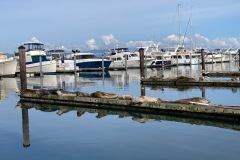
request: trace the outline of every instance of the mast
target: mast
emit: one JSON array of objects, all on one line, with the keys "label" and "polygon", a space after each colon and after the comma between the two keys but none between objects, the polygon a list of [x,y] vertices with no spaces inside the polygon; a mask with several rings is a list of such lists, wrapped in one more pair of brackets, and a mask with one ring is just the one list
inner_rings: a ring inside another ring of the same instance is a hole
[{"label": "mast", "polygon": [[181,4],[178,4],[178,12],[179,26],[179,45],[182,46],[181,41],[181,15],[180,11],[181,7]]},{"label": "mast", "polygon": [[190,20],[190,45],[191,43],[193,50],[194,48],[194,46],[192,40],[192,7],[191,7]]}]

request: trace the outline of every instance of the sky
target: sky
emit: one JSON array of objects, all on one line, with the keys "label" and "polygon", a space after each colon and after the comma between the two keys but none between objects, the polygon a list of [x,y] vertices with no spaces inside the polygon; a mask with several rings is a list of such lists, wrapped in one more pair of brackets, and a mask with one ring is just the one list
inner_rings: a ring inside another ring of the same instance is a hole
[{"label": "sky", "polygon": [[142,0],[46,0],[0,0],[0,52],[12,53],[17,51],[19,46],[28,41],[41,42],[45,44],[46,49],[57,49],[61,48],[70,49],[88,50],[101,49],[110,49],[118,46],[132,48],[147,45],[151,43],[159,44],[160,48],[179,44],[179,37],[186,48],[200,47],[213,49],[214,48],[231,48],[236,49],[240,47],[240,0]]}]

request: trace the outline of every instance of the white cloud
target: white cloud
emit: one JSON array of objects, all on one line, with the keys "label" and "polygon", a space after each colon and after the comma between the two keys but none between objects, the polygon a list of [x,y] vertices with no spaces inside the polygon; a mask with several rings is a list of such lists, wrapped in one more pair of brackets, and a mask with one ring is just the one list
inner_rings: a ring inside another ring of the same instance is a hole
[{"label": "white cloud", "polygon": [[[70,51],[73,49],[84,50],[108,49],[116,47],[117,44],[121,47],[127,47],[131,49],[138,47],[148,46],[152,43],[159,44],[159,48],[163,48],[180,44],[179,43],[179,40],[178,35],[172,34],[167,36],[163,38],[158,42],[150,41],[133,41],[131,40],[127,42],[120,42],[111,34],[107,35],[105,35],[101,36],[101,40],[99,43],[101,44],[96,44],[96,42],[94,39],[90,39],[86,41],[84,45],[74,44],[70,46],[61,46],[63,45],[56,46],[45,42],[45,46],[46,50],[51,49],[61,48],[65,50]],[[184,45],[186,49],[193,49],[193,47],[199,47],[206,48],[210,50],[218,48],[229,48],[236,49],[240,47],[240,37],[238,38],[216,38],[212,40],[206,37],[199,34],[195,34],[192,39],[192,43],[189,37],[185,37],[183,46]],[[32,41],[39,42],[37,38],[33,36]],[[181,38],[182,42],[183,40],[183,35]]]},{"label": "white cloud", "polygon": [[96,50],[100,48],[96,45],[96,44],[94,39],[90,39],[86,41],[85,44],[86,44],[88,49],[91,50]]},{"label": "white cloud", "polygon": [[36,37],[32,37],[31,42],[38,42],[39,43],[40,42]]},{"label": "white cloud", "polygon": [[212,43],[212,47],[215,48],[231,48],[229,47],[234,48],[239,48],[240,46],[240,39],[234,38],[217,38],[213,40]]},{"label": "white cloud", "polygon": [[126,47],[132,48],[135,47],[133,48],[138,47],[142,47],[150,45],[153,41],[130,41],[126,43]]},{"label": "white cloud", "polygon": [[119,42],[112,34],[108,34],[110,35],[104,35],[100,37],[102,38],[100,38],[102,42],[103,42],[105,46],[115,46],[120,43]]}]

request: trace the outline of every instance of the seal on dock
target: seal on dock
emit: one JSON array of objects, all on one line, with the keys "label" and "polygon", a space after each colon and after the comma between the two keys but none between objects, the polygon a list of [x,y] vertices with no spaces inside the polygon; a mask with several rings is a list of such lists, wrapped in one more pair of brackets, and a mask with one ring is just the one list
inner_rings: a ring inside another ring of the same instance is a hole
[{"label": "seal on dock", "polygon": [[207,105],[211,102],[210,101],[204,98],[198,97],[192,97],[194,98],[182,99],[176,101],[172,101],[175,103],[190,104],[196,104],[203,105]]},{"label": "seal on dock", "polygon": [[137,98],[134,98],[132,101],[132,103],[136,103],[151,102],[161,102],[161,99],[159,98],[147,96],[141,96]]},{"label": "seal on dock", "polygon": [[115,99],[119,96],[116,94],[107,93],[105,92],[97,91],[95,92],[90,95],[91,97],[100,98]]}]

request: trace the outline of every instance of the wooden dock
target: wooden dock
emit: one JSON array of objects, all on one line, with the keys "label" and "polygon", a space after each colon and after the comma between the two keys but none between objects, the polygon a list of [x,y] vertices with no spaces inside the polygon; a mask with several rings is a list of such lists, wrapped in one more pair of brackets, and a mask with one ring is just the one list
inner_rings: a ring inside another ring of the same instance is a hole
[{"label": "wooden dock", "polygon": [[166,79],[150,77],[151,78],[147,79],[141,80],[141,84],[144,85],[156,85],[173,86],[199,86],[216,87],[240,87],[240,82],[238,79],[234,80],[235,79],[223,81],[217,80],[206,80],[204,79],[200,80],[196,80],[192,78],[186,77],[175,77]]},{"label": "wooden dock", "polygon": [[187,103],[174,102],[168,101],[170,102],[162,101],[136,101],[136,99],[123,100],[118,98],[99,98],[88,96],[82,96],[82,94],[76,94],[72,93],[70,94],[58,95],[49,93],[45,94],[47,92],[41,92],[33,90],[26,90],[26,92],[20,96],[20,102],[28,102],[37,103],[52,104],[72,106],[79,106],[100,108],[127,111],[134,111],[146,113],[159,114],[165,114],[186,116],[188,117],[203,118],[215,120],[235,121],[240,122],[240,106],[226,106],[210,104],[192,103],[191,102]]},{"label": "wooden dock", "polygon": [[227,71],[223,72],[203,72],[202,74],[203,76],[214,77],[229,77],[236,76],[240,76],[240,71],[231,72]]}]

